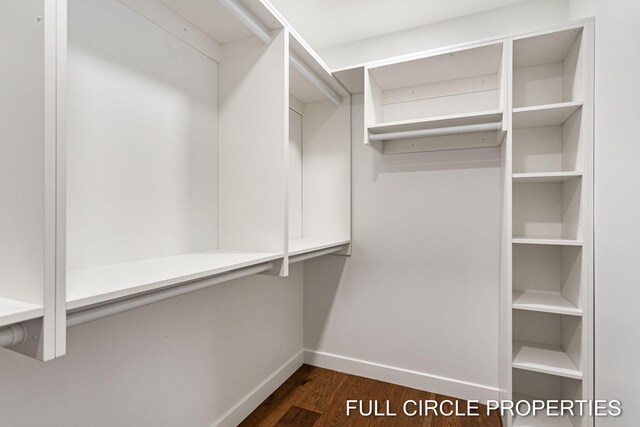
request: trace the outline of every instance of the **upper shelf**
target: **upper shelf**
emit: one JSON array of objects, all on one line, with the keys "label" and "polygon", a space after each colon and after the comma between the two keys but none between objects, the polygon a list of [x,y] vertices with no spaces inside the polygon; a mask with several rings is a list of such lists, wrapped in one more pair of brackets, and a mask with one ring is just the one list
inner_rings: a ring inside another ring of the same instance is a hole
[{"label": "upper shelf", "polygon": [[282,258],[282,254],[272,253],[215,250],[211,251],[190,253],[132,262],[67,271],[67,309],[71,310],[154,290],[160,288],[176,285]]},{"label": "upper shelf", "polygon": [[42,306],[40,306],[16,300],[0,297],[0,327],[20,322],[37,318],[43,316],[44,311]]},{"label": "upper shelf", "polygon": [[[376,124],[368,127],[369,139],[386,142],[393,141],[393,144],[384,145],[384,153],[390,153],[420,151],[429,151],[476,148],[496,146],[501,144],[504,134],[502,126],[503,114],[502,110],[490,110],[474,113],[469,113],[410,120],[396,121]],[[456,136],[456,138],[445,138],[448,136]]]},{"label": "upper shelf", "polygon": [[573,101],[560,103],[517,108],[513,108],[513,126],[515,129],[520,128],[555,126],[561,125],[583,106],[582,101]]},{"label": "upper shelf", "polygon": [[551,172],[529,173],[513,173],[513,183],[559,183],[567,181],[571,179],[582,177],[583,173],[579,171],[568,171],[564,172]]},{"label": "upper shelf", "polygon": [[307,253],[324,249],[345,245],[350,243],[350,240],[303,238],[300,239],[295,239],[289,240],[289,250],[288,254],[291,256]]}]

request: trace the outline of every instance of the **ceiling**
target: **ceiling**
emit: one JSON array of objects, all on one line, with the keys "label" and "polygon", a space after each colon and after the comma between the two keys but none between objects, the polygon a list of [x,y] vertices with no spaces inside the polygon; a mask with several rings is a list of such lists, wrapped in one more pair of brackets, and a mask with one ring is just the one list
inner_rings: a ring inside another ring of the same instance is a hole
[{"label": "ceiling", "polygon": [[430,24],[517,3],[524,0],[269,0],[305,40],[316,50],[336,45]]}]

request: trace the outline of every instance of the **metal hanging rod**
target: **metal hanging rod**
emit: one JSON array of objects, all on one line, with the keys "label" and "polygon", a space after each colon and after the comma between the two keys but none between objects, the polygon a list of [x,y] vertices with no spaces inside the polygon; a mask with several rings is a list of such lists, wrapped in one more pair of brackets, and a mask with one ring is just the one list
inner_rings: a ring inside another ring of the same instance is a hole
[{"label": "metal hanging rod", "polygon": [[305,63],[292,51],[290,51],[290,64],[328,98],[336,105],[341,105],[341,97],[330,87]]},{"label": "metal hanging rod", "polygon": [[333,247],[319,250],[307,253],[291,256],[289,258],[289,264],[300,262],[317,257],[334,253],[339,252],[344,249],[342,245],[337,247]]},{"label": "metal hanging rod", "polygon": [[429,129],[415,130],[375,134],[370,134],[368,138],[372,141],[379,141],[394,140],[418,138],[422,137],[441,136],[482,132],[499,130],[502,126],[502,122],[496,122],[494,123],[490,123],[467,125],[448,127]]},{"label": "metal hanging rod", "polygon": [[266,44],[270,44],[272,39],[269,30],[246,6],[238,0],[218,0],[223,5],[239,20],[262,41]]},{"label": "metal hanging rod", "polygon": [[[67,314],[67,327],[69,328],[124,312],[206,288],[225,282],[269,271],[273,268],[273,264],[269,262],[236,270],[231,272],[181,285],[172,287],[93,307]],[[20,323],[0,329],[0,347],[7,347],[22,343],[29,334],[24,323]]]}]

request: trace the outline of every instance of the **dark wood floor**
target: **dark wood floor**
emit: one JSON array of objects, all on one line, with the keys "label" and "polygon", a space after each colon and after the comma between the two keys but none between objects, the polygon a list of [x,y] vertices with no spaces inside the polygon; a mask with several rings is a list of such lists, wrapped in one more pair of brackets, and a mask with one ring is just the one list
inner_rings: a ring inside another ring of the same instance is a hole
[{"label": "dark wood floor", "polygon": [[[276,426],[280,427],[293,426],[303,427],[312,426],[316,427],[327,426],[387,426],[460,427],[474,426],[501,427],[501,422],[497,413],[476,417],[434,416],[432,412],[428,417],[416,416],[410,417],[403,414],[402,406],[405,401],[435,400],[440,401],[445,399],[456,400],[448,397],[392,384],[315,367],[304,365],[268,398],[248,417],[242,422],[240,426]],[[366,417],[353,412],[347,418],[346,411],[346,402],[351,399],[363,400],[368,411],[368,401],[377,401],[380,410],[385,413],[388,400],[391,412],[397,413],[396,417]],[[467,405],[465,401],[459,400],[461,406]],[[485,413],[484,409],[479,413]]]}]

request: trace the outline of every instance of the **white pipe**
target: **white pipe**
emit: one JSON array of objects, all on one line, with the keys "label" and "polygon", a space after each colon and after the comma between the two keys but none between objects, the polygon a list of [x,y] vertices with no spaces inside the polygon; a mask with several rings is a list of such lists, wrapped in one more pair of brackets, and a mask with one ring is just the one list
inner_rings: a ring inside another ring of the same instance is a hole
[{"label": "white pipe", "polygon": [[73,313],[67,315],[67,327],[72,327],[141,307],[147,305],[178,296],[203,289],[228,281],[264,272],[269,270],[273,267],[272,263],[264,263],[223,274],[207,279],[205,279],[134,297],[102,305],[97,306]]},{"label": "white pipe", "polygon": [[419,138],[421,137],[442,136],[460,134],[465,134],[478,132],[493,131],[500,129],[503,123],[497,122],[495,123],[491,123],[468,125],[418,130],[405,131],[388,133],[372,134],[368,135],[371,141],[380,141]]},{"label": "white pipe", "polygon": [[223,5],[254,34],[266,44],[270,43],[272,39],[268,28],[242,3],[238,0],[218,0]]},{"label": "white pipe", "polygon": [[328,98],[336,105],[341,105],[341,97],[330,87],[292,51],[290,53],[290,64],[306,78]]},{"label": "white pipe", "polygon": [[296,255],[289,257],[289,264],[291,264],[326,255],[341,251],[344,248],[341,246],[337,247],[333,247],[324,249],[302,254]]}]

